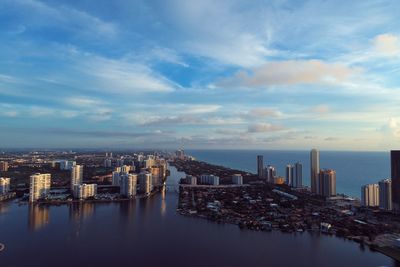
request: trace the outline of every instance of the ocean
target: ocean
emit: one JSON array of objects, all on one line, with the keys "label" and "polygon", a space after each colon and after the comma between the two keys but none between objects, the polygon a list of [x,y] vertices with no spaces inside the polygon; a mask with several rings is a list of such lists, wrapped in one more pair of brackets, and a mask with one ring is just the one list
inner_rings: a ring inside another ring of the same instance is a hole
[{"label": "ocean", "polygon": [[[339,151],[320,151],[320,167],[336,170],[337,188],[337,193],[342,193],[354,197],[361,198],[361,186],[370,183],[377,183],[379,180],[390,177],[390,152],[361,152]],[[278,175],[285,176],[285,168],[287,164],[292,164],[299,162],[303,164],[303,184],[309,186],[310,184],[310,151],[286,151],[264,150],[186,150],[186,154],[193,156],[198,160],[231,168],[256,173],[257,164],[256,155],[264,155],[264,165],[272,165],[277,167]]]}]

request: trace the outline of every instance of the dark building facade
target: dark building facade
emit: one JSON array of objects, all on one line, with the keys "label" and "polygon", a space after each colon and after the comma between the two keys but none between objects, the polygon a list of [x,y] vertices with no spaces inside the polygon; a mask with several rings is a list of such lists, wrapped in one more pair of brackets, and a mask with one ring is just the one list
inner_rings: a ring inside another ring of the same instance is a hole
[{"label": "dark building facade", "polygon": [[392,199],[393,209],[397,211],[400,211],[400,150],[392,150],[391,153],[391,174],[392,182],[391,186],[392,190]]}]

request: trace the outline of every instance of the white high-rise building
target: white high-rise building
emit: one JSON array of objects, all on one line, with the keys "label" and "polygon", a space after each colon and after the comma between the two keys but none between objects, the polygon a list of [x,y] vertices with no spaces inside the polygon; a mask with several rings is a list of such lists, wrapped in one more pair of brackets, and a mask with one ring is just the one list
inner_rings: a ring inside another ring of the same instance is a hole
[{"label": "white high-rise building", "polygon": [[37,199],[43,198],[47,196],[50,190],[51,182],[51,174],[44,174],[36,173],[38,174],[31,175],[30,178],[30,186],[29,201],[32,202],[39,200]]},{"label": "white high-rise building", "polygon": [[310,157],[311,169],[310,168],[311,174],[311,192],[317,194],[321,194],[320,189],[319,180],[319,174],[320,170],[319,163],[319,151],[316,149],[312,149],[310,153]]},{"label": "white high-rise building", "polygon": [[76,165],[72,167],[71,172],[71,189],[73,192],[75,184],[76,185],[78,185],[82,184],[83,178],[83,166],[81,165]]},{"label": "white high-rise building", "polygon": [[0,194],[5,194],[9,192],[10,188],[10,178],[0,177]]},{"label": "white high-rise building", "polygon": [[294,166],[289,164],[289,165],[286,166],[286,183],[287,185],[292,187],[294,183]]},{"label": "white high-rise building", "polygon": [[297,188],[301,188],[303,186],[302,183],[303,172],[302,171],[302,164],[298,162],[294,165],[295,172],[294,179],[294,181],[293,186]]},{"label": "white high-rise building", "polygon": [[138,175],[139,181],[139,188],[141,192],[145,194],[149,194],[152,190],[152,186],[151,181],[152,183],[152,177],[151,173],[145,172],[143,172]]},{"label": "white high-rise building", "polygon": [[277,172],[275,167],[270,165],[268,165],[265,169],[265,173],[267,181],[267,182],[272,183],[276,182],[275,181],[274,179],[277,175]]},{"label": "white high-rise building", "polygon": [[385,179],[380,181],[379,182],[379,207],[384,210],[392,210],[392,180],[390,179]]},{"label": "white high-rise building", "polygon": [[138,177],[136,174],[131,174],[125,173],[120,176],[121,180],[120,181],[120,194],[124,196],[129,198],[133,198],[136,194],[136,190]]},{"label": "white high-rise building", "polygon": [[76,164],[76,161],[65,160],[61,160],[60,163],[60,170],[71,170],[73,166],[77,165]]},{"label": "white high-rise building", "polygon": [[87,198],[96,196],[97,192],[97,184],[87,184],[83,183],[85,184],[75,185],[74,192],[76,192],[76,197],[80,199],[85,199]]},{"label": "white high-rise building", "polygon": [[219,177],[214,175],[201,175],[200,178],[200,183],[202,184],[213,185],[218,186],[219,184]]},{"label": "white high-rise building", "polygon": [[379,206],[379,185],[377,184],[368,184],[361,187],[361,198],[362,204],[363,206],[374,207]]},{"label": "white high-rise building", "polygon": [[241,174],[235,174],[233,175],[232,176],[232,183],[238,185],[243,185],[243,178]]}]

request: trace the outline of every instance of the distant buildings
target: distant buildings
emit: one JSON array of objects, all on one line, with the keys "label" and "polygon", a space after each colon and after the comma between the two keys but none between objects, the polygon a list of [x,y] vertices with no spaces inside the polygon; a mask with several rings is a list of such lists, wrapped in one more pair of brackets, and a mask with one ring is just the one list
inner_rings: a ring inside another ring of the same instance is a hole
[{"label": "distant buildings", "polygon": [[8,162],[4,161],[0,161],[0,171],[5,172],[7,172],[9,168]]},{"label": "distant buildings", "polygon": [[152,183],[152,177],[151,173],[145,172],[143,172],[138,175],[139,183],[139,191],[140,191],[145,194],[150,194],[150,193],[152,190],[152,186],[151,181]]},{"label": "distant buildings", "polygon": [[277,172],[275,167],[270,165],[269,165],[264,169],[267,182],[271,183],[275,183],[274,177],[275,178],[277,176]]},{"label": "distant buildings", "polygon": [[319,183],[318,181],[319,187],[319,194],[325,197],[331,197],[336,195],[336,172],[333,170],[325,169],[320,171],[319,176]]},{"label": "distant buildings", "polygon": [[263,179],[265,178],[264,173],[264,165],[263,156],[261,155],[257,155],[257,172],[259,179]]},{"label": "distant buildings", "polygon": [[361,187],[361,202],[363,206],[370,207],[375,207],[379,206],[379,185],[377,184],[368,184]]},{"label": "distant buildings", "polygon": [[71,172],[71,189],[73,192],[75,184],[76,185],[78,185],[82,184],[83,178],[83,166],[81,165],[76,165],[72,167]]},{"label": "distant buildings", "polygon": [[41,198],[45,198],[48,194],[50,190],[51,182],[51,174],[44,174],[36,173],[38,174],[31,175],[30,178],[30,183],[29,200],[30,202],[34,202]]},{"label": "distant buildings", "polygon": [[177,150],[175,153],[176,157],[179,159],[184,160],[185,158],[185,154],[184,150]]},{"label": "distant buildings", "polygon": [[104,167],[107,168],[111,168],[112,166],[112,160],[108,158],[107,157],[104,161]]},{"label": "distant buildings", "polygon": [[185,181],[186,179],[186,184],[193,185],[197,185],[197,177],[190,175],[186,175]]},{"label": "distant buildings", "polygon": [[293,181],[293,187],[300,188],[303,186],[302,181],[303,175],[302,168],[302,164],[298,162],[294,165],[295,172],[293,173],[295,173]]},{"label": "distant buildings", "polygon": [[286,166],[286,183],[287,185],[292,187],[293,186],[294,174],[294,166],[289,164],[289,165]]},{"label": "distant buildings", "polygon": [[60,162],[59,160],[60,166],[60,170],[71,170],[73,166],[77,165],[76,164],[76,161],[65,160],[61,160]]},{"label": "distant buildings", "polygon": [[316,194],[320,194],[319,188],[320,190],[319,181],[319,173],[320,169],[319,164],[319,151],[316,149],[312,149],[310,153],[310,157],[311,169],[310,168],[311,175],[310,180],[311,178],[311,192]]},{"label": "distant buildings", "polygon": [[243,179],[242,175],[238,174],[234,174],[233,176],[232,174],[232,183],[238,185],[243,185]]},{"label": "distant buildings", "polygon": [[204,174],[200,176],[200,182],[201,184],[212,185],[219,185],[219,180],[221,179],[217,176],[213,175],[204,175]]},{"label": "distant buildings", "polygon": [[400,150],[392,150],[391,153],[391,173],[392,185],[391,183],[392,197],[391,195],[392,201],[393,209],[398,212],[400,212]]},{"label": "distant buildings", "polygon": [[392,180],[390,179],[384,179],[379,182],[379,207],[384,210],[392,210]]},{"label": "distant buildings", "polygon": [[135,174],[134,174],[125,173],[120,176],[120,194],[123,196],[130,198],[134,197],[136,194],[136,190],[137,190],[136,186],[137,184],[138,176]]},{"label": "distant buildings", "polygon": [[10,188],[10,178],[0,177],[0,194],[5,194],[9,192]]},{"label": "distant buildings", "polygon": [[91,197],[95,197],[97,193],[97,184],[87,184],[83,183],[85,184],[75,185],[74,192],[76,192],[76,197],[79,199],[86,199]]}]

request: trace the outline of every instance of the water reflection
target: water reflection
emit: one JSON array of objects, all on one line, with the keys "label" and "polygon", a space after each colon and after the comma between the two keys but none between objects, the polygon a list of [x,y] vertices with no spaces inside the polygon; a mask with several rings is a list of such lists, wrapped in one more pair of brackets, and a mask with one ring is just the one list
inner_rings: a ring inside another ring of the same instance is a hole
[{"label": "water reflection", "polygon": [[31,230],[36,231],[42,228],[48,224],[49,222],[49,207],[46,205],[33,204],[29,204],[28,213],[28,228]]},{"label": "water reflection", "polygon": [[95,207],[95,203],[85,202],[79,202],[77,203],[71,203],[69,207],[69,212],[70,220],[73,221],[81,221],[86,219],[90,217],[94,214]]},{"label": "water reflection", "polygon": [[132,224],[134,220],[135,215],[135,211],[136,201],[132,200],[128,201],[121,201],[119,204],[119,212],[121,220],[120,221],[126,224]]},{"label": "water reflection", "polygon": [[0,214],[6,213],[7,212],[9,208],[7,204],[5,203],[0,203]]},{"label": "water reflection", "polygon": [[165,185],[164,185],[161,190],[161,207],[160,212],[161,210],[161,216],[165,216],[167,210],[166,195],[166,190],[167,190]]}]

